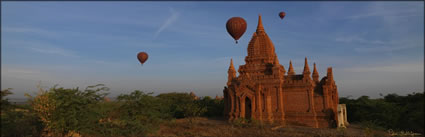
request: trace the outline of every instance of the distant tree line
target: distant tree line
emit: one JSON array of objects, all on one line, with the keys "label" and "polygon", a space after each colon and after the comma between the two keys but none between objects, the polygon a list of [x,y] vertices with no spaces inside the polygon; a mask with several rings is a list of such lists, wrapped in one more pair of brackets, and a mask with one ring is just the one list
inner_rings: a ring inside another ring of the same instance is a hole
[{"label": "distant tree line", "polygon": [[214,117],[221,116],[223,111],[223,101],[205,97],[197,99],[187,93],[166,93],[153,96],[153,93],[147,93],[137,90],[128,94],[120,94],[114,102],[106,98],[108,88],[101,84],[93,86],[90,86],[82,90],[78,88],[68,89],[55,86],[47,90],[39,88],[38,94],[34,96],[28,95],[30,104],[22,105],[12,105],[5,97],[12,94],[11,89],[1,90],[1,136],[6,137],[41,136],[62,137],[78,135],[83,136],[97,137],[120,136],[143,136],[156,131],[161,123],[178,118],[189,118],[201,116],[210,117]]},{"label": "distant tree line", "polygon": [[350,123],[359,123],[365,126],[369,126],[374,128],[389,129],[403,131],[412,131],[418,133],[424,134],[424,92],[420,93],[413,93],[406,96],[402,96],[395,94],[389,94],[381,98],[375,99],[371,99],[367,96],[362,96],[356,99],[352,99],[345,97],[340,98],[340,104],[346,104],[347,110],[347,118]]}]

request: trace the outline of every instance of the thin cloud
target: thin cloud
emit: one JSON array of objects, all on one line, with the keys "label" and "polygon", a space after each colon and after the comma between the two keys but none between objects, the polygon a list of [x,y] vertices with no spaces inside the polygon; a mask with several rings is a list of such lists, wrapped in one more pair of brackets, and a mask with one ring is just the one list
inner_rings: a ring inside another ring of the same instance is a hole
[{"label": "thin cloud", "polygon": [[[37,80],[51,78],[50,76],[44,73],[42,73],[42,71],[37,69],[31,68],[16,67],[12,67],[4,66],[1,71],[3,75],[2,74],[2,78],[5,77],[21,79],[32,80]],[[9,79],[3,79],[7,81]]]},{"label": "thin cloud", "polygon": [[361,67],[349,68],[345,69],[345,71],[352,72],[392,72],[396,73],[411,72],[424,72],[424,70],[423,63],[408,63],[406,64],[394,64],[383,66],[365,66]]},{"label": "thin cloud", "polygon": [[14,69],[10,68],[3,68],[3,70],[5,73],[18,74],[38,74],[41,72],[37,70],[25,69],[20,69],[12,68]]},{"label": "thin cloud", "polygon": [[16,33],[23,33],[30,34],[41,35],[51,37],[55,37],[59,34],[58,33],[51,31],[39,28],[35,28],[21,27],[5,27],[1,30],[5,32]]},{"label": "thin cloud", "polygon": [[353,43],[355,44],[357,43],[362,44],[369,45],[368,47],[364,47],[360,46],[353,49],[357,52],[365,53],[376,52],[390,52],[408,49],[421,47],[423,44],[423,40],[420,40],[423,38],[411,37],[410,37],[406,39],[399,39],[390,41],[372,40],[365,39],[357,36],[347,36],[345,37],[339,37],[334,40],[337,42]]},{"label": "thin cloud", "polygon": [[412,10],[407,10],[405,11],[400,11],[402,12],[394,11],[390,12],[378,11],[370,13],[357,15],[349,16],[346,18],[353,19],[359,19],[371,17],[407,17],[422,16],[416,12],[418,11]]},{"label": "thin cloud", "polygon": [[47,54],[58,55],[68,57],[79,57],[74,51],[62,48],[59,47],[48,43],[37,41],[17,41],[13,40],[12,42],[3,45],[23,48],[31,51],[40,53]]},{"label": "thin cloud", "polygon": [[368,53],[369,52],[391,52],[401,50],[412,48],[418,47],[420,46],[414,45],[411,45],[407,46],[380,46],[374,47],[358,48],[353,49],[358,52]]},{"label": "thin cloud", "polygon": [[90,60],[90,59],[86,61],[86,63],[93,64],[95,64],[96,67],[98,67],[98,65],[104,65],[110,67],[123,66],[127,65],[127,64],[120,62],[116,62],[101,60]]},{"label": "thin cloud", "polygon": [[39,27],[34,26],[32,27],[5,27],[1,30],[3,33],[6,32],[5,35],[8,35],[12,33],[20,34],[25,34],[34,36],[47,38],[62,39],[75,38],[75,39],[91,37],[89,38],[93,39],[105,40],[118,41],[126,41],[134,39],[135,36],[129,35],[125,36],[121,35],[115,35],[106,33],[102,33],[74,31],[53,30],[43,29]]},{"label": "thin cloud", "polygon": [[353,43],[351,42],[361,43],[376,44],[388,44],[391,42],[386,42],[379,40],[367,40],[363,38],[356,36],[348,36],[344,37],[337,37],[335,40],[335,41],[340,42]]},{"label": "thin cloud", "polygon": [[[407,3],[401,4],[402,3],[390,5],[389,3],[372,3],[371,5],[362,11],[366,11],[364,12],[356,12],[360,14],[358,14],[346,17],[349,19],[358,19],[374,17],[408,17],[419,16],[423,16],[423,8],[422,4],[411,3]],[[403,8],[405,7],[410,7],[408,8]],[[389,10],[390,8],[391,6],[391,10]]]},{"label": "thin cloud", "polygon": [[29,47],[30,50],[41,53],[48,54],[59,55],[69,57],[80,57],[78,56],[71,51],[65,49],[54,47]]},{"label": "thin cloud", "polygon": [[159,34],[173,23],[179,18],[180,14],[180,13],[177,12],[172,9],[170,9],[171,15],[160,27],[156,32],[154,35],[154,38],[156,38]]},{"label": "thin cloud", "polygon": [[[171,31],[176,32],[183,35],[188,35],[195,38],[200,39],[209,39],[207,40],[220,39],[227,38],[227,35],[223,35],[223,28],[220,28],[216,26],[204,24],[199,24],[201,23],[195,24],[187,23],[183,23],[176,27],[170,28],[167,30]],[[209,44],[201,44],[203,45],[198,45],[201,46],[206,46]],[[191,21],[185,19],[185,21]],[[216,45],[215,45],[213,46],[218,46]]]}]

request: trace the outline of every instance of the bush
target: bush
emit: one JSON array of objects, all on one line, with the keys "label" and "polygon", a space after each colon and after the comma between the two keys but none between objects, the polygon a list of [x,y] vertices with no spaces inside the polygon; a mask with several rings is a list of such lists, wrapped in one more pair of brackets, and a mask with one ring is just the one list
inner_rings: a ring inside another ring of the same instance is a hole
[{"label": "bush", "polygon": [[45,125],[45,130],[49,133],[45,136],[66,136],[71,133],[84,134],[89,134],[93,133],[92,127],[95,127],[98,122],[99,116],[92,108],[96,108],[100,102],[106,95],[106,93],[99,93],[100,91],[109,90],[105,87],[98,88],[94,90],[92,89],[104,85],[100,84],[99,85],[87,87],[84,91],[80,91],[78,88],[72,89],[56,88],[56,86],[47,91],[40,88],[38,95],[34,98],[30,96],[31,104],[36,113],[41,119]]},{"label": "bush", "polygon": [[152,97],[152,93],[145,94],[145,93],[136,90],[130,94],[126,95],[122,94],[117,98],[120,105],[114,112],[118,112],[118,117],[114,118],[108,123],[119,130],[116,130],[116,132],[112,133],[111,132],[112,136],[143,136],[147,134],[155,131],[158,129],[159,125],[163,120],[170,119],[171,115],[168,113],[168,109],[166,105],[159,99],[153,96]]},{"label": "bush", "polygon": [[406,96],[400,96],[396,94],[389,94],[381,98],[375,99],[371,99],[367,96],[363,96],[358,98],[358,99],[340,98],[340,104],[347,104],[347,111],[348,121],[360,123],[372,129],[378,127],[388,129],[393,129],[397,131],[403,130],[407,130],[421,133],[424,134],[424,93],[413,93]]},{"label": "bush", "polygon": [[7,98],[4,98],[7,96],[11,94],[14,94],[9,90],[13,90],[10,88],[3,90],[0,91],[1,92],[0,96],[1,100],[0,104],[1,106],[1,112],[9,111],[12,107],[11,103],[9,102]]},{"label": "bush", "polygon": [[1,136],[4,137],[21,137],[25,136],[26,137],[37,136],[41,136],[43,125],[40,119],[39,118],[33,111],[30,107],[23,106],[13,105],[6,99],[4,97],[8,95],[12,94],[11,89],[8,89],[1,91],[1,126]]},{"label": "bush", "polygon": [[1,116],[1,136],[4,137],[21,137],[26,136],[24,137],[32,136],[36,137],[37,136],[41,136],[43,125],[40,119],[34,113],[22,111],[11,111],[6,113]]},{"label": "bush", "polygon": [[169,114],[170,114],[175,118],[180,118],[195,117],[200,116],[204,113],[205,113],[207,108],[202,106],[203,102],[199,100],[195,100],[190,94],[186,93],[179,93],[173,92],[175,93],[167,93],[158,95],[157,97],[161,99],[164,104],[168,109]]},{"label": "bush", "polygon": [[222,100],[212,99],[211,97],[207,96],[205,97],[204,97],[200,100],[201,107],[206,108],[206,112],[201,116],[212,117],[218,117],[223,116],[224,104],[224,100]]}]

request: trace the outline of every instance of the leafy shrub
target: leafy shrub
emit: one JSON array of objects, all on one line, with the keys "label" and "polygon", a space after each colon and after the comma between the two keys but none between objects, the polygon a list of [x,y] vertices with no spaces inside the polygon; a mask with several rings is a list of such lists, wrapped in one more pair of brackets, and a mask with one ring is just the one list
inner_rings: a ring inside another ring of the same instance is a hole
[{"label": "leafy shrub", "polygon": [[381,98],[375,99],[371,99],[367,96],[362,96],[357,99],[340,98],[340,104],[347,104],[347,115],[348,121],[353,122],[357,122],[362,124],[367,127],[372,129],[377,128],[393,129],[397,131],[403,130],[407,130],[421,133],[424,134],[424,93],[413,93],[406,96],[400,96],[396,94],[389,94]]},{"label": "leafy shrub", "polygon": [[9,99],[5,98],[5,97],[11,94],[14,94],[9,90],[13,90],[10,88],[3,90],[0,91],[1,92],[0,96],[1,100],[0,104],[1,106],[1,111],[3,112],[8,111],[12,108],[12,104],[7,100]]},{"label": "leafy shrub", "polygon": [[11,89],[7,89],[2,91],[1,92],[1,132],[1,136],[8,137],[15,137],[30,136],[28,137],[35,136],[41,136],[43,125],[41,121],[37,115],[33,112],[30,107],[26,107],[25,105],[21,105],[21,106],[11,104],[8,100],[4,98],[6,96],[12,94]]},{"label": "leafy shrub", "polygon": [[41,136],[42,131],[43,127],[41,120],[33,113],[29,113],[24,111],[11,111],[4,113],[1,117],[1,136],[4,137],[10,137],[35,136]]},{"label": "leafy shrub", "polygon": [[98,104],[106,95],[106,93],[99,93],[100,91],[109,90],[105,87],[101,87],[94,90],[92,89],[104,85],[100,84],[99,85],[91,86],[87,87],[84,91],[81,91],[77,88],[72,89],[58,88],[54,87],[47,91],[40,89],[36,97],[30,97],[30,101],[33,108],[37,114],[41,119],[45,125],[45,129],[49,134],[45,136],[66,136],[72,133],[83,134],[92,133],[92,128],[98,123],[99,115],[91,108],[96,108]]},{"label": "leafy shrub", "polygon": [[155,97],[150,93],[146,94],[140,91],[136,90],[128,95],[121,94],[117,99],[120,105],[115,111],[119,113],[119,117],[113,119],[109,123],[120,130],[116,130],[116,133],[110,133],[114,135],[131,136],[142,136],[157,130],[160,123],[164,120],[172,118],[168,112],[168,109],[161,100]]},{"label": "leafy shrub", "polygon": [[207,96],[199,100],[201,107],[206,108],[206,110],[204,114],[201,116],[212,117],[218,117],[223,116],[224,104],[224,100],[222,100],[212,99],[211,97]]},{"label": "leafy shrub", "polygon": [[174,92],[172,93],[167,93],[158,95],[157,97],[161,99],[165,106],[168,107],[169,114],[170,114],[175,118],[180,118],[193,117],[200,116],[204,113],[205,113],[207,108],[202,106],[203,102],[199,100],[195,100],[190,94],[186,93],[178,93]]}]

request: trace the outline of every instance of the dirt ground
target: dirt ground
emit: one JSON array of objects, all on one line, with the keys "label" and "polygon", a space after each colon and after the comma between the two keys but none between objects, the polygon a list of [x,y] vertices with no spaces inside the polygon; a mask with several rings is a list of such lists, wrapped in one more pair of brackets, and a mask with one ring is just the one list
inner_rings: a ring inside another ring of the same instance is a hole
[{"label": "dirt ground", "polygon": [[362,137],[377,136],[381,137],[390,136],[384,131],[368,130],[356,125],[351,125],[344,129],[342,128],[322,128],[318,129],[314,128],[302,127],[290,126],[284,127],[277,125],[263,125],[258,123],[252,124],[228,123],[226,120],[218,118],[193,118],[191,119],[180,119],[174,120],[167,122],[161,126],[157,133],[148,135],[151,137]]}]

